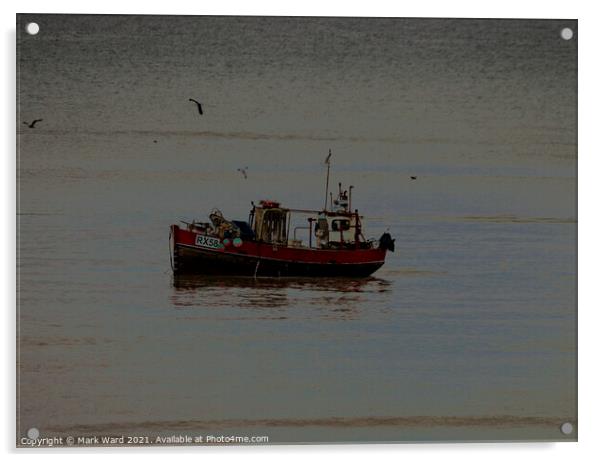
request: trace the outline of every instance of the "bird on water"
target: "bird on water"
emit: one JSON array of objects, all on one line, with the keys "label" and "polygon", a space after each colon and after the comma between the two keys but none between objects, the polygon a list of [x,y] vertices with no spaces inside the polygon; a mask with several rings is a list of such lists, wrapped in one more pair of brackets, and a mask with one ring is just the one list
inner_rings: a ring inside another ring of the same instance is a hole
[{"label": "bird on water", "polygon": [[36,119],[31,122],[31,123],[23,121],[25,122],[22,122],[28,126],[28,127],[32,129],[35,128],[36,123],[43,121],[43,119]]},{"label": "bird on water", "polygon": [[412,180],[416,180],[417,178],[417,176],[410,176],[411,181]]},{"label": "bird on water", "polygon": [[189,98],[190,103],[191,102],[194,102],[197,106],[199,114],[202,115],[203,115],[203,112],[201,103],[191,98]]}]

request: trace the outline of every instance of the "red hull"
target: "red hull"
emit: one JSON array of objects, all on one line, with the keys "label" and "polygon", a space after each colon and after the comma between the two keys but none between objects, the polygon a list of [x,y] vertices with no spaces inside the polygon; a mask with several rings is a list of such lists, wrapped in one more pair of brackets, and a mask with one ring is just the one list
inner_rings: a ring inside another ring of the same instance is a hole
[{"label": "red hull", "polygon": [[347,276],[364,277],[370,275],[384,264],[386,250],[378,248],[362,249],[318,249],[268,244],[255,241],[244,241],[237,248],[233,244],[216,246],[216,238],[206,240],[203,235],[190,231],[181,229],[173,224],[171,230],[173,242],[174,273],[226,274],[233,275],[266,276]]}]

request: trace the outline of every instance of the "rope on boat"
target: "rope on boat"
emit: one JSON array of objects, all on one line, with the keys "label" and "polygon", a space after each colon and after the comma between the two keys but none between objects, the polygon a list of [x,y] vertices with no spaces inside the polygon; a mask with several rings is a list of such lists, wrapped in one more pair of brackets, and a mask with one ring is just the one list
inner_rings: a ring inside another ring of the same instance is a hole
[{"label": "rope on boat", "polygon": [[171,244],[172,234],[172,228],[170,227],[169,239],[168,244],[169,244],[169,248],[170,264],[172,272],[174,271],[173,256],[172,248]]},{"label": "rope on boat", "polygon": [[257,256],[258,258],[257,263],[255,268],[254,277],[256,280],[261,258],[261,247],[259,242],[257,242]]},{"label": "rope on boat", "polygon": [[257,278],[257,274],[260,262],[260,259],[258,259],[257,262],[254,274],[254,278]]}]

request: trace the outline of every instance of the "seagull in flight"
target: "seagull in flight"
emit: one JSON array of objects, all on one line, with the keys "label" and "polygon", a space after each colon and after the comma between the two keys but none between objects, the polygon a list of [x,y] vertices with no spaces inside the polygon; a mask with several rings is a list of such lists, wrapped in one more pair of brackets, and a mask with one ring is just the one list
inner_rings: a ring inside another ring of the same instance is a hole
[{"label": "seagull in flight", "polygon": [[247,173],[248,167],[243,168],[238,168],[237,171],[241,172],[242,176],[243,174],[244,179],[247,179]]},{"label": "seagull in flight", "polygon": [[202,115],[203,115],[203,112],[201,103],[191,98],[189,98],[190,103],[191,102],[194,102],[197,106],[199,114]]},{"label": "seagull in flight", "polygon": [[22,122],[28,126],[28,127],[32,129],[35,128],[36,123],[43,121],[43,119],[36,119],[31,122],[31,123],[23,121],[25,122]]}]

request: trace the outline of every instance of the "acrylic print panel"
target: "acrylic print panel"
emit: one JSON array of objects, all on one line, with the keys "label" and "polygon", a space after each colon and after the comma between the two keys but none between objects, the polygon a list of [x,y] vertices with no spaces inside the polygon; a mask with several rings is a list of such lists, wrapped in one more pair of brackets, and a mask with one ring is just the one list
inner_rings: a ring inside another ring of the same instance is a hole
[{"label": "acrylic print panel", "polygon": [[17,15],[18,91],[18,359],[17,445],[59,445],[264,444],[340,442],[491,441],[575,441],[577,437],[576,378],[576,166],[577,24],[575,20],[418,19],[380,18]]}]

